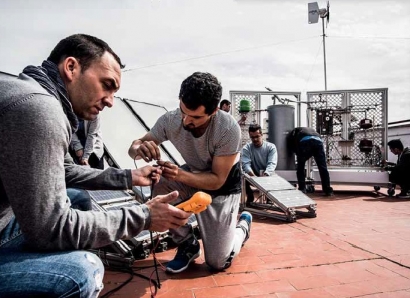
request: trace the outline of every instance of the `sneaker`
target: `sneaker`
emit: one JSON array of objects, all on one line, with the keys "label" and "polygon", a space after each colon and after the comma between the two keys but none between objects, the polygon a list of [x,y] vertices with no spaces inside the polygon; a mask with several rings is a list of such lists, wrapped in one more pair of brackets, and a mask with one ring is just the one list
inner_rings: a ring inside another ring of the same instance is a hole
[{"label": "sneaker", "polygon": [[243,246],[249,238],[250,236],[251,225],[252,221],[252,217],[251,213],[250,213],[246,211],[242,212],[238,221],[237,227],[238,227],[242,228],[245,232],[246,235],[242,245]]},{"label": "sneaker", "polygon": [[188,240],[182,243],[178,248],[177,253],[173,260],[167,264],[166,271],[172,273],[179,273],[185,270],[189,265],[192,261],[199,257],[201,253],[200,246],[199,242],[196,239],[192,240]]},{"label": "sneaker", "polygon": [[331,188],[330,186],[325,192],[325,196],[333,196],[334,195],[333,190],[332,186]]}]

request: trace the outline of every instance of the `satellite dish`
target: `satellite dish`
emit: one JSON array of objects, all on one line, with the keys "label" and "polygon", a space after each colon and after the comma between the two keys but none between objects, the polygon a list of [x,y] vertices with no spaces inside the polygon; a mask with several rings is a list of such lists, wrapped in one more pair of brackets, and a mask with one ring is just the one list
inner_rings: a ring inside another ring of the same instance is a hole
[{"label": "satellite dish", "polygon": [[329,11],[330,7],[329,1],[327,1],[327,6],[328,7],[319,9],[318,3],[316,2],[308,3],[308,22],[309,24],[316,23],[318,22],[319,16],[323,19],[326,18],[328,24],[330,15]]}]

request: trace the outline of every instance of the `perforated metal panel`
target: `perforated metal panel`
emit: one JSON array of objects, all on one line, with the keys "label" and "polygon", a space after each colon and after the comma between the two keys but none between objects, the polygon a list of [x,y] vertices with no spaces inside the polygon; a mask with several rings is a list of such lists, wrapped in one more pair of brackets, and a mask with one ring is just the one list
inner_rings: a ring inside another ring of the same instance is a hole
[{"label": "perforated metal panel", "polygon": [[[242,146],[251,141],[249,137],[248,130],[249,125],[254,124],[260,124],[259,114],[255,111],[259,109],[259,98],[257,94],[234,94],[231,98],[231,106],[233,107],[232,112],[233,117],[237,120],[240,126],[241,130],[242,142]],[[240,103],[241,100],[248,100],[250,103],[251,111],[247,113],[239,113]]]},{"label": "perforated metal panel", "polygon": [[309,92],[307,93],[308,105],[308,124],[322,135],[324,142],[328,166],[343,167],[380,167],[387,147],[386,143],[387,135],[387,89],[367,89],[365,90],[352,90]]},{"label": "perforated metal panel", "polygon": [[[262,123],[263,113],[267,118],[267,114],[266,110],[267,106],[275,104],[276,99],[281,104],[288,104],[298,106],[297,113],[297,119],[296,123],[300,123],[300,102],[300,92],[270,91],[230,91],[231,109],[231,114],[238,122],[241,128],[242,140],[242,146],[249,142],[250,142],[248,130],[250,124],[258,124],[262,127],[265,125]],[[240,113],[240,100],[249,100],[251,111],[246,113]]]}]

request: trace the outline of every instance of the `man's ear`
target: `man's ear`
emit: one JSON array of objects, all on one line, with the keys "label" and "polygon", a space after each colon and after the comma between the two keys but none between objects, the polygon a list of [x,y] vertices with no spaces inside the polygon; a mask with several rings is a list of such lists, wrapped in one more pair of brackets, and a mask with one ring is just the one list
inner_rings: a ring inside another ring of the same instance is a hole
[{"label": "man's ear", "polygon": [[216,114],[216,113],[219,109],[219,107],[215,107],[217,108],[208,116],[212,116]]},{"label": "man's ear", "polygon": [[71,82],[76,75],[81,71],[80,65],[77,59],[73,57],[70,56],[70,57],[65,58],[61,64],[60,70],[62,73],[61,75],[66,79]]}]

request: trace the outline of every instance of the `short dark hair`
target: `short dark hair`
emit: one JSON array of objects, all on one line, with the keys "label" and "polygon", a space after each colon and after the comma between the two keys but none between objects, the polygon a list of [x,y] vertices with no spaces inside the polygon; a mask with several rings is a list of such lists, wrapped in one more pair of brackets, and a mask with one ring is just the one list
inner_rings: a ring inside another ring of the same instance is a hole
[{"label": "short dark hair", "polygon": [[249,134],[251,132],[255,132],[259,131],[262,135],[262,130],[260,125],[256,124],[251,124],[248,129]]},{"label": "short dark hair", "polygon": [[106,51],[113,55],[113,56],[120,66],[121,69],[125,67],[118,56],[109,46],[106,42],[102,40],[92,36],[84,34],[75,34],[61,40],[52,51],[49,56],[47,60],[51,61],[57,65],[66,58],[71,56],[79,60],[81,67],[81,71],[83,72],[90,66],[92,62],[102,57]]},{"label": "short dark hair", "polygon": [[390,148],[396,148],[402,151],[404,148],[403,144],[400,139],[394,139],[390,140],[387,144],[389,147]]},{"label": "short dark hair", "polygon": [[203,105],[205,108],[205,113],[209,115],[213,113],[217,107],[222,95],[222,87],[220,83],[215,76],[209,73],[196,72],[187,78],[182,82],[179,97],[188,109],[192,110],[196,110],[199,106]]},{"label": "short dark hair", "polygon": [[223,105],[227,104],[225,105],[231,105],[231,102],[229,100],[225,99],[223,99],[220,103],[219,108],[222,109]]}]

